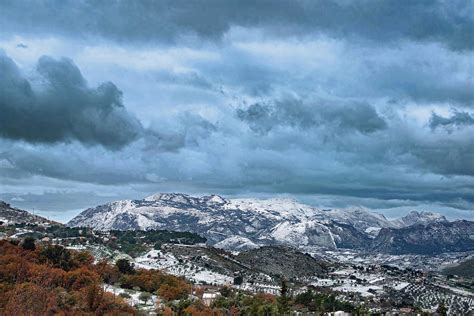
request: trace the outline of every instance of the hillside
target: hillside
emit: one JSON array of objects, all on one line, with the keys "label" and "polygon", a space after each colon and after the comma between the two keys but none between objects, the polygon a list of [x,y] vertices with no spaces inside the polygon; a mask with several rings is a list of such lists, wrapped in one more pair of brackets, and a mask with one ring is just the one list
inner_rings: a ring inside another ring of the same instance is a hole
[{"label": "hillside", "polygon": [[236,260],[246,265],[251,266],[258,271],[262,272],[271,276],[280,276],[290,280],[295,279],[326,274],[328,270],[327,264],[324,261],[318,260],[308,254],[301,253],[291,248],[276,246],[268,246],[239,253],[236,257]]},{"label": "hillside", "polygon": [[373,241],[372,248],[375,251],[397,254],[417,253],[422,254],[431,254],[454,251],[469,251],[474,250],[474,222],[470,221],[463,220],[451,222],[436,222],[426,225],[415,225],[399,229],[387,228],[382,228],[378,235]]},{"label": "hillside", "polygon": [[13,224],[17,223],[34,224],[51,224],[60,225],[62,224],[50,220],[40,216],[34,215],[24,210],[21,210],[13,207],[9,204],[3,201],[0,201],[0,221],[4,224]]},{"label": "hillside", "polygon": [[455,275],[467,277],[474,278],[474,258],[472,258],[464,261],[455,266],[451,267],[445,268],[442,272],[447,275]]}]

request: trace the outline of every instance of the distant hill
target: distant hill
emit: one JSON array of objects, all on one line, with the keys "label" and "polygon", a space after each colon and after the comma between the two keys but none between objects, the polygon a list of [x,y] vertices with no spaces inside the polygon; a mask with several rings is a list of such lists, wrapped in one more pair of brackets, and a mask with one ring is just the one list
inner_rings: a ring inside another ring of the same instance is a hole
[{"label": "distant hill", "polygon": [[9,204],[3,201],[0,201],[0,222],[3,224],[17,224],[21,223],[28,224],[48,224],[63,225],[57,222],[52,221],[40,216],[34,215],[24,210],[18,209],[13,207]]},{"label": "distant hill", "polygon": [[380,252],[395,254],[406,254],[410,253],[425,254],[432,254],[457,251],[470,251],[474,250],[474,221],[460,220],[452,222],[436,222],[426,225],[415,225],[398,229],[390,228],[382,228],[372,244],[372,250]]},{"label": "distant hill", "polygon": [[455,266],[443,269],[443,273],[447,275],[455,275],[474,278],[474,258],[472,258],[462,262]]},{"label": "distant hill", "polygon": [[236,257],[236,260],[246,265],[254,267],[256,270],[272,276],[283,276],[290,279],[320,275],[327,273],[327,264],[324,262],[316,259],[310,255],[302,253],[292,248],[277,246],[266,246],[258,249],[254,249],[239,253]]}]

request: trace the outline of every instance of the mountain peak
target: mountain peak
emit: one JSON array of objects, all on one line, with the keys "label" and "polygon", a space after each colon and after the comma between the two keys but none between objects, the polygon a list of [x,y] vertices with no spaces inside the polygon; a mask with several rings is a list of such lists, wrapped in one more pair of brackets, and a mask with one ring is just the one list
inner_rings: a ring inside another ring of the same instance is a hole
[{"label": "mountain peak", "polygon": [[144,199],[146,201],[160,201],[160,200],[164,201],[183,202],[187,202],[189,198],[191,198],[189,195],[181,193],[157,193],[150,196],[149,196]]},{"label": "mountain peak", "polygon": [[447,222],[447,219],[442,215],[438,213],[435,213],[427,211],[418,211],[414,210],[412,211],[411,211],[406,215],[401,218],[401,219],[405,225],[410,225],[421,224],[425,225],[434,222]]},{"label": "mountain peak", "polygon": [[207,196],[203,196],[202,199],[203,200],[209,203],[216,204],[224,204],[228,202],[229,201],[219,195],[214,194]]}]

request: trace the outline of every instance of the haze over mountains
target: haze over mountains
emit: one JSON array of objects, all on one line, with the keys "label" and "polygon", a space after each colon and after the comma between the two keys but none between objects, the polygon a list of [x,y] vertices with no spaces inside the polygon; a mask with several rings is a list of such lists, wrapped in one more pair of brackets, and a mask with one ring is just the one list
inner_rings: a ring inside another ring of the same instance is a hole
[{"label": "haze over mountains", "polygon": [[[320,209],[289,199],[226,199],[217,195],[197,197],[176,193],[154,194],[142,200],[126,200],[113,202],[87,209],[69,222],[68,226],[86,226],[101,230],[133,230],[164,229],[195,232],[207,238],[209,244],[226,249],[239,250],[254,248],[264,245],[280,244],[305,249],[316,247],[323,247],[331,249],[344,248],[371,250],[393,253],[411,252],[415,253],[470,250],[474,249],[474,222],[466,221],[449,222],[444,216],[435,213],[414,211],[403,217],[393,220],[388,219],[383,215],[359,208],[347,209]],[[407,232],[424,238],[407,239],[398,236]]]}]

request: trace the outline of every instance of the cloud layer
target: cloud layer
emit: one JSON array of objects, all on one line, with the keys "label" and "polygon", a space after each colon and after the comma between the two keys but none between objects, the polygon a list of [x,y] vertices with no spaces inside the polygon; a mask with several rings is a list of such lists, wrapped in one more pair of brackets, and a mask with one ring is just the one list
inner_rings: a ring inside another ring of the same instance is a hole
[{"label": "cloud layer", "polygon": [[240,1],[196,1],[25,1],[0,3],[0,88],[0,194],[10,200],[40,201],[49,207],[57,197],[65,209],[69,196],[72,210],[87,205],[84,197],[95,191],[90,203],[124,197],[140,197],[156,191],[177,191],[259,196],[291,194],[317,205],[335,206],[362,205],[394,212],[422,206],[468,218],[474,208],[474,104],[473,65],[474,53],[472,5],[467,1],[425,1],[400,4],[396,1],[258,1],[252,4]]},{"label": "cloud layer", "polygon": [[370,0],[358,2],[344,1],[308,1],[304,0],[256,1],[227,1],[211,0],[204,3],[200,1],[123,1],[105,2],[98,1],[51,0],[39,1],[26,0],[6,2],[2,5],[1,28],[12,31],[27,32],[53,33],[68,36],[94,37],[98,35],[122,42],[131,41],[145,43],[152,41],[162,41],[171,42],[191,36],[196,36],[210,40],[220,40],[233,27],[258,28],[273,36],[303,36],[316,33],[326,33],[335,37],[355,36],[378,42],[405,39],[416,41],[438,42],[457,50],[474,50],[474,40],[472,36],[473,13],[472,4],[469,0],[407,2]]}]

